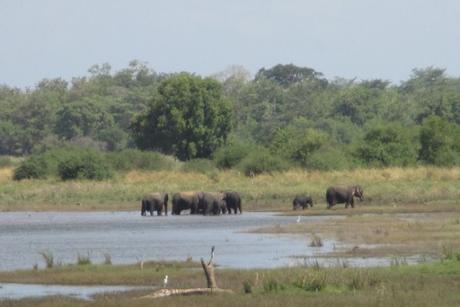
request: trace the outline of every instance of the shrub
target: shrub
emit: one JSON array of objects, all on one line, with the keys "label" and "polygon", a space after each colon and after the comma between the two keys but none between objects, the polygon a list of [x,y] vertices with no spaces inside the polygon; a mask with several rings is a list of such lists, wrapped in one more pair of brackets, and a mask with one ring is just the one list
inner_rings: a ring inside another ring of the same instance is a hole
[{"label": "shrub", "polygon": [[253,293],[253,287],[251,283],[252,282],[246,281],[244,281],[243,284],[243,290],[245,294],[248,294]]},{"label": "shrub", "polygon": [[263,284],[264,292],[269,293],[271,293],[281,291],[286,289],[286,286],[283,284],[274,279],[271,279],[267,281]]},{"label": "shrub", "polygon": [[356,157],[367,165],[376,166],[406,166],[415,164],[416,160],[416,152],[414,144],[412,144],[410,136],[407,129],[396,123],[380,125],[370,129],[365,135],[363,140],[356,148],[354,153]]},{"label": "shrub", "polygon": [[303,166],[308,166],[310,156],[321,148],[325,144],[328,137],[325,133],[311,128],[301,128],[291,125],[290,126],[280,129],[276,133],[272,142],[271,147],[272,152],[278,155],[299,163]]},{"label": "shrub", "polygon": [[302,289],[305,291],[312,292],[318,292],[325,288],[327,284],[327,273],[323,272],[317,272],[319,273],[308,274],[302,277],[302,279],[300,280],[295,281],[293,284],[294,287]]},{"label": "shrub", "polygon": [[49,251],[44,251],[39,253],[43,258],[46,264],[46,268],[53,268],[54,264],[54,258],[53,254]]},{"label": "shrub", "polygon": [[15,170],[13,176],[13,180],[32,179],[42,179],[47,177],[48,167],[45,160],[39,157],[32,156],[21,163]]},{"label": "shrub", "polygon": [[85,256],[78,253],[77,258],[77,265],[87,265],[91,264],[91,260],[90,259],[89,254]]},{"label": "shrub", "polygon": [[235,167],[239,163],[250,153],[254,146],[250,144],[245,143],[241,143],[235,142],[227,145],[218,149],[214,154],[214,160],[218,168],[224,169],[227,168],[231,168]]},{"label": "shrub", "polygon": [[164,155],[157,152],[149,151],[144,151],[133,149],[127,149],[122,151],[108,154],[108,159],[110,163],[116,170],[120,170],[124,171],[136,169],[147,170],[171,170],[175,168],[176,164],[173,158]]},{"label": "shrub", "polygon": [[111,178],[113,174],[111,168],[106,161],[101,153],[97,151],[88,149],[83,149],[67,153],[66,157],[58,164],[58,172],[59,176],[62,180],[81,179],[102,180],[107,178]]},{"label": "shrub", "polygon": [[342,170],[351,168],[355,164],[352,157],[348,153],[344,144],[341,149],[325,147],[322,148],[309,156],[308,161],[305,166],[305,167],[309,169],[324,170]]},{"label": "shrub", "polygon": [[258,151],[252,151],[249,155],[244,158],[239,165],[239,167],[247,176],[251,175],[255,175],[263,173],[269,173],[277,171],[283,171],[289,169],[289,163],[278,156],[272,154],[265,148],[261,147]]},{"label": "shrub", "polygon": [[421,147],[419,151],[419,159],[428,164],[432,164],[442,166],[448,166],[460,163],[459,154],[458,140],[460,132],[460,127],[441,118],[436,116],[430,116],[424,121],[420,131],[420,141]]}]

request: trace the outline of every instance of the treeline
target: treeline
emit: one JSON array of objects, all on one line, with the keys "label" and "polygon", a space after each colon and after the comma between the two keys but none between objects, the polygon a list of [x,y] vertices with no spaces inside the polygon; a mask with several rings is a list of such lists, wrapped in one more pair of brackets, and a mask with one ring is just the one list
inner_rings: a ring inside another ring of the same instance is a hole
[{"label": "treeline", "polygon": [[269,69],[261,68],[253,78],[243,67],[233,67],[208,79],[188,73],[167,74],[157,73],[139,61],[132,61],[127,68],[113,73],[108,64],[92,66],[87,76],[75,78],[68,82],[62,79],[42,80],[35,88],[21,89],[0,85],[0,155],[38,155],[65,145],[114,152],[129,149],[153,150],[185,160],[211,157],[221,168],[238,166],[250,173],[258,173],[268,168],[283,169],[293,165],[316,169],[333,169],[360,166],[407,166],[421,163],[446,166],[460,164],[460,79],[447,76],[444,69],[435,68],[415,69],[409,79],[396,85],[381,79],[360,81],[343,79],[327,80],[321,73],[309,68],[292,65],[278,65]]}]

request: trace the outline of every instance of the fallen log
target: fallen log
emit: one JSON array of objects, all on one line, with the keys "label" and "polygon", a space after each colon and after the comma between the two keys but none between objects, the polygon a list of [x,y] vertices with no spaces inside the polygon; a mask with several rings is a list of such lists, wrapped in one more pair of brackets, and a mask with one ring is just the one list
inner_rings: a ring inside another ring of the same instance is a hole
[{"label": "fallen log", "polygon": [[235,293],[230,289],[210,288],[191,288],[189,289],[161,289],[156,291],[151,294],[145,296],[139,297],[142,299],[153,299],[165,297],[170,296],[183,295],[181,296],[193,295],[197,295],[220,294],[224,293],[227,294],[231,294]]},{"label": "fallen log", "polygon": [[200,288],[178,289],[169,289],[165,288],[157,290],[150,294],[141,297],[138,299],[155,299],[170,296],[175,296],[180,295],[184,296],[189,295],[198,295],[221,294],[233,294],[234,292],[229,289],[224,289],[218,288],[215,276],[213,261],[215,247],[213,246],[211,250],[211,256],[209,261],[207,264],[201,257],[201,263],[206,279],[208,288]]}]

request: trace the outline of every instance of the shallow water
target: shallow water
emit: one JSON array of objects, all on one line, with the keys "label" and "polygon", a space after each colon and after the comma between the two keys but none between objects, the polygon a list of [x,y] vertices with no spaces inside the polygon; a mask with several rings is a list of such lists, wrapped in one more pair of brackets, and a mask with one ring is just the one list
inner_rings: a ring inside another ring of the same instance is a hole
[{"label": "shallow water", "polygon": [[[137,212],[12,212],[0,213],[0,270],[30,269],[36,264],[43,268],[45,264],[40,252],[49,251],[53,254],[56,263],[75,263],[78,254],[90,257],[93,262],[103,262],[105,253],[110,254],[114,264],[132,263],[142,260],[184,260],[189,257],[195,260],[209,256],[211,245],[216,247],[215,261],[217,265],[235,268],[269,268],[296,264],[298,260],[290,257],[294,255],[313,256],[319,251],[308,246],[309,238],[289,235],[275,235],[244,233],[250,229],[295,222],[298,217],[288,216],[278,216],[272,213],[246,212],[241,215],[207,216],[193,215],[143,217]],[[326,241],[320,252],[331,251],[334,242]],[[331,217],[302,217],[301,223]]]},{"label": "shallow water", "polygon": [[[297,216],[279,216],[274,213],[247,212],[242,215],[208,216],[181,216],[141,217],[138,212],[9,212],[0,214],[0,270],[30,269],[35,263],[44,268],[45,264],[39,253],[45,251],[51,252],[55,258],[55,263],[61,264],[75,263],[78,254],[90,257],[92,262],[103,262],[106,253],[111,255],[114,264],[133,263],[142,260],[178,260],[208,258],[211,246],[216,246],[215,261],[218,266],[236,268],[270,268],[284,266],[313,266],[317,264],[324,266],[383,266],[390,265],[394,259],[388,258],[353,258],[339,259],[329,258],[326,254],[336,249],[349,249],[350,247],[333,240],[324,240],[321,248],[309,247],[310,237],[295,235],[271,235],[246,232],[251,229],[297,222]],[[89,300],[94,294],[132,290],[139,287],[115,286],[77,286],[22,284],[5,284],[0,284],[0,300],[59,295]],[[319,219],[344,218],[333,216],[302,216],[299,222],[304,223]],[[419,262],[419,257],[415,256],[397,260],[412,263]],[[359,247],[371,247],[363,245]]]},{"label": "shallow water", "polygon": [[0,299],[16,300],[31,297],[38,297],[36,298],[51,296],[65,296],[85,300],[91,300],[92,296],[103,293],[127,291],[137,289],[143,289],[142,287],[122,286],[78,286],[56,285],[25,284],[6,283],[0,283]]}]

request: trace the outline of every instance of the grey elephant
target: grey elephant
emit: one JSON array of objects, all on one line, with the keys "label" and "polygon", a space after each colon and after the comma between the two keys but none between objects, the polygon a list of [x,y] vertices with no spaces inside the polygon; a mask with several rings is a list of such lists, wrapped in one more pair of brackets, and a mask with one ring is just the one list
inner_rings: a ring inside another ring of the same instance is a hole
[{"label": "grey elephant", "polygon": [[204,215],[219,215],[227,212],[226,202],[224,200],[224,193],[218,192],[203,192],[202,197],[200,200],[199,209],[199,213],[202,213]]},{"label": "grey elephant", "polygon": [[326,199],[328,204],[327,208],[329,209],[338,203],[345,203],[345,208],[348,208],[349,204],[354,209],[354,197],[358,197],[361,202],[364,198],[363,193],[363,189],[358,185],[354,186],[344,187],[329,187],[326,192]]},{"label": "grey elephant", "polygon": [[146,212],[150,212],[150,215],[153,216],[154,211],[156,211],[158,215],[162,215],[163,209],[165,213],[166,216],[168,213],[168,194],[166,193],[149,193],[151,194],[146,194],[143,198],[141,202],[141,215],[144,216],[146,215]]},{"label": "grey elephant", "polygon": [[293,203],[293,210],[298,210],[301,206],[302,208],[303,209],[310,207],[308,206],[313,207],[313,201],[311,197],[310,196],[302,195],[298,195],[294,198]]},{"label": "grey elephant", "polygon": [[225,191],[227,192],[223,192],[224,196],[223,200],[224,199],[228,213],[231,214],[233,209],[234,214],[235,214],[239,211],[240,214],[242,214],[242,203],[240,195],[237,192],[233,191]]},{"label": "grey elephant", "polygon": [[203,196],[203,192],[189,191],[191,192],[181,192],[173,194],[172,205],[172,215],[180,215],[181,211],[190,209],[190,214],[197,214],[200,203]]}]

